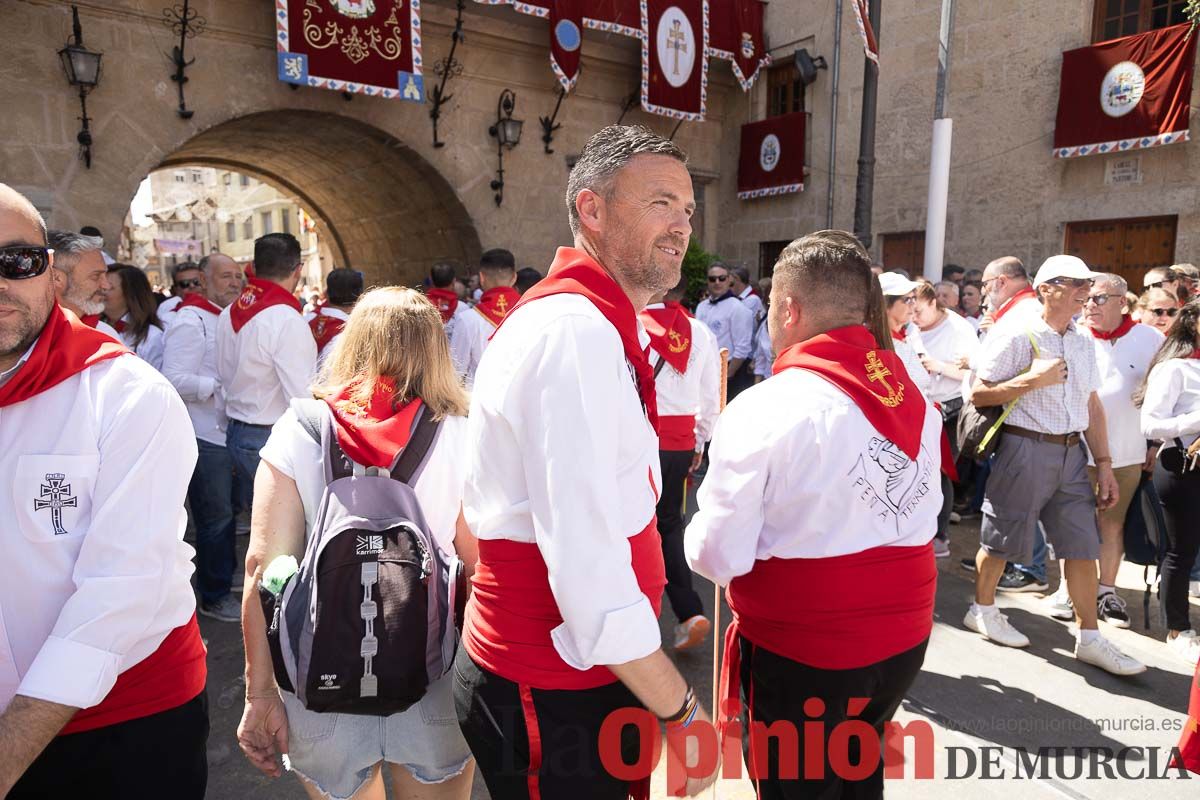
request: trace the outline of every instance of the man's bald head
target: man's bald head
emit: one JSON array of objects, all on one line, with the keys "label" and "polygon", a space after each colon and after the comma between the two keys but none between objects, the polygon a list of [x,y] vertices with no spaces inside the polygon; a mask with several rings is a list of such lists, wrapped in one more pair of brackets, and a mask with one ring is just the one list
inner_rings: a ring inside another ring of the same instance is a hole
[{"label": "man's bald head", "polygon": [[[6,184],[0,182],[0,215],[4,215],[4,232],[0,239],[0,246],[22,244],[45,246],[47,242],[47,228],[42,215],[28,199]],[[14,235],[20,235],[19,240],[10,238]]]},{"label": "man's bald head", "polygon": [[985,280],[999,276],[1006,276],[1011,278],[1028,280],[1028,272],[1018,257],[1010,256],[1004,256],[990,262],[985,269],[983,277]]}]

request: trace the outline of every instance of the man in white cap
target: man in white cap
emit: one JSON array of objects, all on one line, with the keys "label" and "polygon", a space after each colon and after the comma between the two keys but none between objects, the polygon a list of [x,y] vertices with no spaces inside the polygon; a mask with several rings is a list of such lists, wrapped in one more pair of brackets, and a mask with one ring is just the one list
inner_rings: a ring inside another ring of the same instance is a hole
[{"label": "man in white cap", "polygon": [[[1098,632],[1096,601],[1100,539],[1096,514],[1117,504],[1119,491],[1112,467],[1104,408],[1097,393],[1102,381],[1090,337],[1075,326],[1073,319],[1087,303],[1094,278],[1099,277],[1075,256],[1058,255],[1047,259],[1038,272],[1034,286],[1043,304],[1042,316],[1031,320],[1027,328],[1003,325],[991,331],[979,356],[971,400],[978,408],[1014,404],[1003,425],[985,496],[977,565],[975,600],[963,620],[966,627],[999,644],[1012,647],[1028,647],[1029,639],[1012,627],[995,606],[996,588],[1007,561],[1027,562],[1032,558],[1037,524],[1041,523],[1063,567],[1079,626],[1075,657],[1119,676],[1145,672],[1145,666],[1119,650]],[[1088,453],[1082,445],[1085,439],[1097,467],[1096,491],[1087,474]]]}]

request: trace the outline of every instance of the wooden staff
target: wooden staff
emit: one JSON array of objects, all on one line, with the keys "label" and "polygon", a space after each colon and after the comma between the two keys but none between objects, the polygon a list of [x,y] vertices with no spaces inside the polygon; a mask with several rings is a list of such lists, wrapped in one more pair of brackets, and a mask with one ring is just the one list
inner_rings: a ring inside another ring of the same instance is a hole
[{"label": "wooden staff", "polygon": [[[714,581],[714,604],[712,690],[712,717],[715,724],[719,719],[720,711],[719,704],[719,659],[723,636],[720,621],[721,598],[719,584]],[[730,351],[726,348],[720,348],[720,400],[719,407],[722,413],[727,403],[727,385],[729,366],[728,357]],[[720,780],[719,775],[712,785],[712,798],[715,800],[717,793],[717,786]],[[722,743],[718,740],[718,752],[722,747]]]}]

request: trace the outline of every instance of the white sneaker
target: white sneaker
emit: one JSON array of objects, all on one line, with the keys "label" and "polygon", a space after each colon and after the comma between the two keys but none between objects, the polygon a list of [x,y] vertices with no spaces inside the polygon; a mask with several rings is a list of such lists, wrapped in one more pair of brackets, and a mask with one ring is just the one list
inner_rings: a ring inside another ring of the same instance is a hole
[{"label": "white sneaker", "polygon": [[1065,581],[1061,581],[1056,592],[1043,600],[1047,615],[1055,619],[1068,621],[1076,619],[1072,602],[1069,595]]},{"label": "white sneaker", "polygon": [[1120,651],[1115,645],[1103,636],[1097,636],[1090,644],[1084,645],[1081,640],[1077,639],[1075,649],[1075,657],[1082,662],[1094,665],[1114,675],[1127,676],[1143,673],[1147,669],[1145,665]]},{"label": "white sneaker", "polygon": [[949,546],[947,541],[939,538],[933,538],[933,552],[936,558],[947,558],[951,555]]},{"label": "white sneaker", "polygon": [[674,649],[681,651],[691,649],[699,645],[706,637],[711,629],[711,622],[701,615],[696,615],[675,626]]},{"label": "white sneaker", "polygon": [[1167,647],[1171,652],[1193,666],[1200,662],[1200,639],[1195,631],[1190,629],[1181,632],[1173,639],[1167,639]]},{"label": "white sneaker", "polygon": [[1200,580],[1189,581],[1189,595],[1192,597],[1200,597]]},{"label": "white sneaker", "polygon": [[1021,648],[1027,647],[1030,643],[1029,639],[1014,628],[1008,621],[1006,616],[994,608],[988,612],[978,611],[974,603],[968,610],[964,619],[964,624],[968,629],[978,633],[987,639],[1001,645],[1010,647]]},{"label": "white sneaker", "polygon": [[958,512],[952,511],[949,516],[949,520],[950,524],[958,524],[961,522],[962,518]]}]

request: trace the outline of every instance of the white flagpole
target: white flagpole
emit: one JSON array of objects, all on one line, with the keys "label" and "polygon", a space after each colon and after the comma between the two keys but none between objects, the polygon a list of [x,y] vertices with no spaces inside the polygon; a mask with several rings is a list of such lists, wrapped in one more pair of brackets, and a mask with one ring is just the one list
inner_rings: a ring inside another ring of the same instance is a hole
[{"label": "white flagpole", "polygon": [[951,152],[952,146],[952,119],[945,117],[945,98],[950,68],[950,47],[953,30],[954,0],[942,0],[939,40],[937,86],[932,144],[923,271],[925,277],[935,283],[940,281],[943,266]]}]

